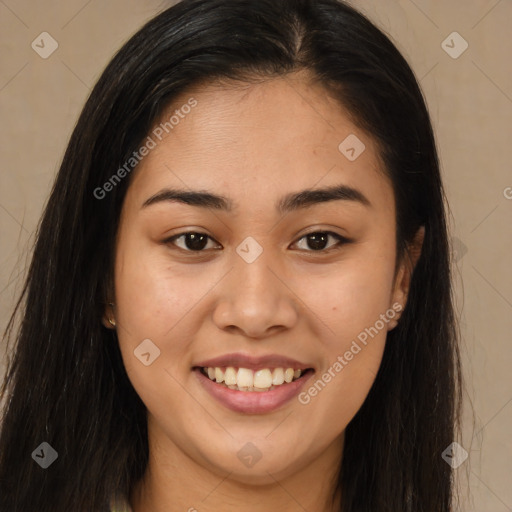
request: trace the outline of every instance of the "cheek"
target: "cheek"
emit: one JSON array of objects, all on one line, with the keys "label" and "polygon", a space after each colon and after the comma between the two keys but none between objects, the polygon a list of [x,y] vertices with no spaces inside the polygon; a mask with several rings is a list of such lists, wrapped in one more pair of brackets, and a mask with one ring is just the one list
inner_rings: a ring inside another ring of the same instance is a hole
[{"label": "cheek", "polygon": [[[206,291],[201,289],[209,284],[197,283],[195,287],[190,286],[191,281],[186,279],[166,259],[161,257],[161,251],[139,245],[137,240],[126,238],[118,246],[115,270],[116,314],[117,331],[124,364],[127,372],[139,395],[148,401],[158,392],[163,378],[172,389],[174,384],[166,371],[176,360],[186,364],[183,354],[187,347],[185,342],[176,343],[176,340],[191,340],[194,336],[190,330],[197,324],[186,322],[187,314],[198,303]],[[150,339],[150,365],[146,366],[136,355],[146,353],[141,348]],[[153,354],[157,355],[153,361]]]},{"label": "cheek", "polygon": [[[180,404],[168,398],[182,396],[181,382],[188,369],[187,351],[190,341],[194,338],[198,323],[194,318],[198,303],[212,284],[200,282],[193,286],[190,278],[186,278],[178,268],[171,265],[155,251],[150,250],[146,247],[131,246],[128,240],[119,247],[115,273],[117,330],[124,366],[132,384],[150,411],[165,411],[164,416],[172,408],[179,408]],[[137,355],[150,351],[150,364],[146,366]],[[142,351],[141,346],[147,347]]]},{"label": "cheek", "polygon": [[390,301],[393,287],[394,259],[394,250],[381,244],[379,253],[369,250],[361,250],[353,254],[336,269],[330,271],[324,275],[306,283],[301,292],[317,315],[323,320],[329,334],[325,339],[330,350],[336,351],[344,348],[346,342],[355,338],[367,328],[371,327],[391,306]]},{"label": "cheek", "polygon": [[[321,349],[325,355],[323,365],[299,398],[301,404],[311,409],[311,415],[318,428],[332,428],[333,432],[344,429],[362,405],[374,381],[381,362],[386,340],[388,323],[396,315],[390,304],[394,267],[394,252],[391,246],[387,252],[381,244],[380,257],[368,250],[366,254],[362,251],[350,264],[346,261],[341,270],[331,273],[328,280],[317,280],[316,293],[311,293],[311,286],[303,291],[314,311],[322,321],[323,328],[317,334],[322,343]],[[322,427],[321,422],[326,422]]]},{"label": "cheek", "polygon": [[208,283],[194,282],[195,286],[191,286],[191,280],[185,276],[178,265],[173,265],[163,257],[161,251],[147,246],[139,246],[135,243],[131,244],[129,240],[124,245],[119,247],[115,276],[116,298],[120,323],[125,326],[125,330],[134,336],[148,336],[152,334],[159,337],[170,330],[200,298]]}]

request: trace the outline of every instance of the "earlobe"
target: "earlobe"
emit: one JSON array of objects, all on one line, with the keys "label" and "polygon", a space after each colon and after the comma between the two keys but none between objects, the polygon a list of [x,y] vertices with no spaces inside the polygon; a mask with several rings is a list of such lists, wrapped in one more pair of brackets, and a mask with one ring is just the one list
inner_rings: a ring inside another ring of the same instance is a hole
[{"label": "earlobe", "polygon": [[409,280],[409,274],[406,262],[404,260],[400,266],[395,282],[395,288],[393,296],[392,304],[400,304],[400,310],[403,310],[407,301]]},{"label": "earlobe", "polygon": [[388,323],[387,326],[389,332],[397,326],[403,310],[405,307],[408,292],[406,275],[406,269],[405,262],[402,262],[401,264],[395,280],[395,284],[390,306],[396,314]]},{"label": "earlobe", "polygon": [[425,229],[422,225],[418,230],[412,242],[408,246],[406,254],[403,257],[395,281],[395,285],[391,303],[393,308],[399,309],[396,316],[388,323],[388,330],[391,330],[397,326],[400,317],[405,307],[407,302],[412,275],[421,254],[424,239]]}]

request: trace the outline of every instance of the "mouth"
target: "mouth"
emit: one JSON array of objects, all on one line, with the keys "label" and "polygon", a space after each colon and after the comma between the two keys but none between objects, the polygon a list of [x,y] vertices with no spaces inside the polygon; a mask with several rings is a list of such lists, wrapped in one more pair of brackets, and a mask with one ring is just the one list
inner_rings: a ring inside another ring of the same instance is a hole
[{"label": "mouth", "polygon": [[211,381],[221,386],[232,390],[244,392],[264,392],[271,391],[279,387],[295,382],[312,372],[313,368],[297,369],[290,367],[284,367],[253,369],[249,368],[228,366],[229,367],[195,367],[194,369],[200,372]]},{"label": "mouth", "polygon": [[292,401],[298,394],[315,372],[313,368],[295,368],[291,366],[283,367],[249,368],[234,366],[196,366],[192,369],[203,389],[222,406],[237,413],[259,415],[276,411]]}]

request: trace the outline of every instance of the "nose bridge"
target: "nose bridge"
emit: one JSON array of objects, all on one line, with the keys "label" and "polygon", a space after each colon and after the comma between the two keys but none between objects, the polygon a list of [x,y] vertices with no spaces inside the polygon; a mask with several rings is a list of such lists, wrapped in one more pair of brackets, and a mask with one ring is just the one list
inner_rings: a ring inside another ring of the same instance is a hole
[{"label": "nose bridge", "polygon": [[[270,268],[272,267],[272,251],[268,248],[264,249],[254,238],[248,236],[236,249],[237,256],[234,259],[234,276],[235,286],[234,291],[238,305],[246,304],[248,307],[252,302],[255,307],[259,304],[260,309],[265,303],[269,306],[274,303],[283,292],[278,285],[279,282]],[[274,267],[276,262],[274,257]]]},{"label": "nose bridge", "polygon": [[296,320],[296,309],[293,303],[292,294],[277,275],[279,266],[274,258],[271,249],[265,249],[255,240],[248,236],[236,249],[233,262],[234,267],[230,273],[228,280],[222,290],[222,295],[215,311],[214,319],[220,328],[235,327],[241,330],[247,335],[253,337],[263,336],[271,327],[282,326],[291,327]]}]

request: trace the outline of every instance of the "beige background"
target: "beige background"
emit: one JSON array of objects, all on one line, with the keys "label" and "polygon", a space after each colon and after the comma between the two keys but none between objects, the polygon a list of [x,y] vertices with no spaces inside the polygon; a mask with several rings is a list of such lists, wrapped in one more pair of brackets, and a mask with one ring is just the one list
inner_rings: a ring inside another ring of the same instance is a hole
[{"label": "beige background", "polygon": [[[512,249],[512,37],[512,2],[508,0],[461,0],[446,2],[439,0],[365,0],[352,2],[389,34],[412,65],[426,95],[438,140],[445,183],[452,212],[452,233],[457,262],[456,274],[457,306],[461,322],[465,371],[468,387],[468,402],[472,402],[476,421],[466,421],[462,444],[469,453],[469,459],[457,469],[463,492],[462,511],[512,512],[512,344],[512,275],[510,268]],[[155,0],[67,0],[0,0],[0,110],[1,114],[0,221],[0,327],[3,331],[21,284],[33,241],[33,234],[72,129],[88,93],[116,49],[147,20],[169,4]],[[58,43],[58,48],[47,60],[40,57],[30,45],[41,32],[48,32]],[[442,48],[442,42],[461,50],[461,41],[448,36],[456,30],[470,46],[457,58],[453,58]]]}]

